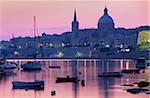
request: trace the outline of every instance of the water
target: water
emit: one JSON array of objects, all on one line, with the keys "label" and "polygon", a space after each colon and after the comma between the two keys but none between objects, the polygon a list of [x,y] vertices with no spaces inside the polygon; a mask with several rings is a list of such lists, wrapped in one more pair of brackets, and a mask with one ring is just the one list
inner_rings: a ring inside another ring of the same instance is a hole
[{"label": "water", "polygon": [[[52,60],[40,60],[43,65],[43,70],[35,72],[27,72],[15,70],[11,70],[7,76],[1,78],[0,81],[0,98],[132,98],[136,97],[141,98],[149,98],[150,96],[145,94],[146,93],[136,94],[131,94],[126,92],[125,89],[129,88],[133,88],[131,87],[124,87],[120,85],[124,84],[138,82],[142,80],[147,80],[149,79],[148,75],[149,69],[146,70],[146,73],[139,74],[135,75],[126,75],[122,78],[101,78],[97,76],[99,72],[110,71],[119,71],[123,69],[135,68],[135,61],[131,60],[103,60],[95,59],[89,60],[85,59],[81,60],[61,59],[56,59]],[[12,87],[12,81],[17,81],[15,80],[24,81],[34,81],[35,79],[44,80],[45,82],[45,86],[44,90],[39,91],[31,90],[26,91],[24,90],[13,90]],[[66,77],[67,75],[72,76],[78,76],[80,80],[85,80],[85,86],[83,87],[80,82],[76,83],[55,83],[56,79],[56,77],[61,76],[62,76]],[[51,65],[60,65],[62,69],[49,69],[48,66]],[[12,60],[18,62],[19,64],[23,64],[29,60],[18,60],[20,61]],[[53,90],[57,91],[56,92],[56,96],[51,96],[51,91]],[[78,73],[81,72],[81,74]]]}]

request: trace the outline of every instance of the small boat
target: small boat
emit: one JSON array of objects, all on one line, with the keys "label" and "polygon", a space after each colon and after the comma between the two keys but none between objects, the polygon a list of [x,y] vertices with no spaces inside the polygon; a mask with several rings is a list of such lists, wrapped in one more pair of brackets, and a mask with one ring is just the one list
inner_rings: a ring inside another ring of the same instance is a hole
[{"label": "small boat", "polygon": [[17,64],[14,62],[9,62],[5,60],[7,59],[1,59],[0,62],[0,66],[3,66],[5,70],[6,69],[13,69],[17,68]]},{"label": "small boat", "polygon": [[139,58],[138,60],[137,58],[136,68],[141,69],[145,69],[147,65],[146,60],[143,58]]},{"label": "small boat", "polygon": [[135,73],[133,74],[137,73],[140,73],[140,69],[129,69],[127,70],[125,69],[120,72],[128,74],[132,73],[130,74]]},{"label": "small boat", "polygon": [[105,72],[101,73],[97,76],[100,77],[116,77],[120,78],[124,75],[120,72]]},{"label": "small boat", "polygon": [[44,90],[44,81],[38,80],[33,81],[35,82],[26,82],[18,81],[14,81],[12,82],[13,86],[13,89],[24,89],[28,90],[29,89],[40,90]]},{"label": "small boat", "polygon": [[62,68],[60,66],[56,65],[51,65],[53,66],[49,66],[49,68]]},{"label": "small boat", "polygon": [[24,64],[21,65],[21,68],[24,70],[41,70],[42,68],[42,64],[39,63],[41,62],[33,61],[32,62],[28,62]]},{"label": "small boat", "polygon": [[56,82],[57,83],[70,82],[77,82],[78,80],[78,78],[76,77],[72,77],[66,76],[68,77],[57,77]]},{"label": "small boat", "polygon": [[138,84],[139,89],[140,88],[145,87],[149,87],[150,86],[150,82],[144,81],[140,81]]},{"label": "small boat", "polygon": [[136,88],[133,88],[125,90],[130,93],[135,94],[143,93],[149,91],[148,89]]}]

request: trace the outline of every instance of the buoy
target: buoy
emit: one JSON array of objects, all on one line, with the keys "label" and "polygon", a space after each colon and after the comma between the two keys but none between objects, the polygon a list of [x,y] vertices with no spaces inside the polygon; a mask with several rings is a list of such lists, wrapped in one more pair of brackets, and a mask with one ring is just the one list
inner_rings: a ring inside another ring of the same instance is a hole
[{"label": "buoy", "polygon": [[78,73],[81,74],[81,72]]},{"label": "buoy", "polygon": [[25,88],[26,91],[28,91],[28,88]]},{"label": "buoy", "polygon": [[51,91],[51,96],[52,96],[56,95],[56,91],[54,90]]},{"label": "buoy", "polygon": [[85,84],[85,81],[83,80],[82,79],[81,84],[84,88]]}]

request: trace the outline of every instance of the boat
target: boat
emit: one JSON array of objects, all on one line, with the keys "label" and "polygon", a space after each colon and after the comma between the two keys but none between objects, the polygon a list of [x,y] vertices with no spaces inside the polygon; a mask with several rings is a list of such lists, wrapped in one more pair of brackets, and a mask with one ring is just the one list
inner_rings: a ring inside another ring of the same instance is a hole
[{"label": "boat", "polygon": [[124,75],[120,72],[105,72],[101,73],[97,76],[100,77],[116,77],[120,78]]},{"label": "boat", "polygon": [[137,73],[140,73],[140,69],[127,69],[129,70],[124,69],[120,72],[128,74],[132,73],[130,74],[135,73],[133,74]]},{"label": "boat", "polygon": [[56,65],[51,65],[53,66],[49,66],[49,68],[62,68],[60,66]]},{"label": "boat", "polygon": [[[109,66],[107,65],[109,65],[107,61],[106,63],[106,69],[107,67],[106,73],[104,70],[102,73],[98,74],[98,77],[116,77],[121,78],[123,75],[123,73],[119,72],[109,72]],[[105,68],[104,64],[104,60],[102,63],[103,68],[104,66]]]},{"label": "boat", "polygon": [[[33,55],[34,56],[34,61],[29,61],[21,65],[21,67],[23,70],[41,70],[42,69],[42,64],[39,61],[36,60],[36,56],[37,56],[37,51],[36,52],[37,42],[36,42],[36,38],[38,38],[36,35],[36,34],[38,34],[38,30],[37,30],[36,26],[37,28],[36,19],[34,15],[34,39],[35,39],[35,42],[34,42],[34,48],[35,48]],[[40,48],[43,48],[40,46]],[[42,57],[43,57],[43,54],[42,54]],[[41,52],[42,53],[42,51]],[[39,40],[39,39],[38,39]],[[38,43],[39,44],[39,43]],[[42,50],[42,49],[41,49]]]},{"label": "boat", "polygon": [[41,70],[42,68],[42,64],[40,64],[40,62],[35,61],[31,61],[26,63],[22,65],[21,66],[21,67],[24,71],[27,70],[25,71],[30,70]]},{"label": "boat", "polygon": [[137,58],[136,68],[141,69],[145,69],[147,65],[145,58],[139,58],[138,60]]},{"label": "boat", "polygon": [[0,76],[5,74],[4,67],[2,66],[0,66]]},{"label": "boat", "polygon": [[28,82],[14,81],[12,82],[13,86],[13,89],[24,89],[28,90],[29,89],[40,90],[44,90],[44,81],[38,80],[36,80],[32,82]]},{"label": "boat", "polygon": [[57,83],[72,82],[78,82],[78,78],[76,77],[72,77],[66,76],[68,77],[57,77],[56,82]]},{"label": "boat", "polygon": [[17,64],[15,62],[11,62],[5,61],[7,60],[3,58],[3,60],[1,57],[0,62],[0,66],[4,68],[5,69],[13,69],[17,68]]},{"label": "boat", "polygon": [[135,94],[143,93],[149,91],[148,89],[136,88],[133,88],[125,90],[130,93]]}]

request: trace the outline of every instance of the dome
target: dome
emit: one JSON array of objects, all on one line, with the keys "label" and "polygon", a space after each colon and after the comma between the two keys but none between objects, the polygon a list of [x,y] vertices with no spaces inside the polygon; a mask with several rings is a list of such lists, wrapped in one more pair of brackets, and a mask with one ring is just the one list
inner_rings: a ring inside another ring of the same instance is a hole
[{"label": "dome", "polygon": [[100,23],[101,24],[114,24],[113,19],[112,20],[111,16],[108,15],[108,11],[106,7],[104,10],[104,15],[99,19],[98,24]]},{"label": "dome", "polygon": [[101,30],[109,30],[114,29],[114,22],[112,18],[110,18],[112,17],[108,15],[108,11],[106,7],[105,7],[104,11],[104,15],[99,19],[98,24],[98,29]]},{"label": "dome", "polygon": [[114,23],[112,18],[108,15],[103,15],[99,20],[99,22],[97,23],[104,24],[109,24],[107,23],[112,24]]}]

